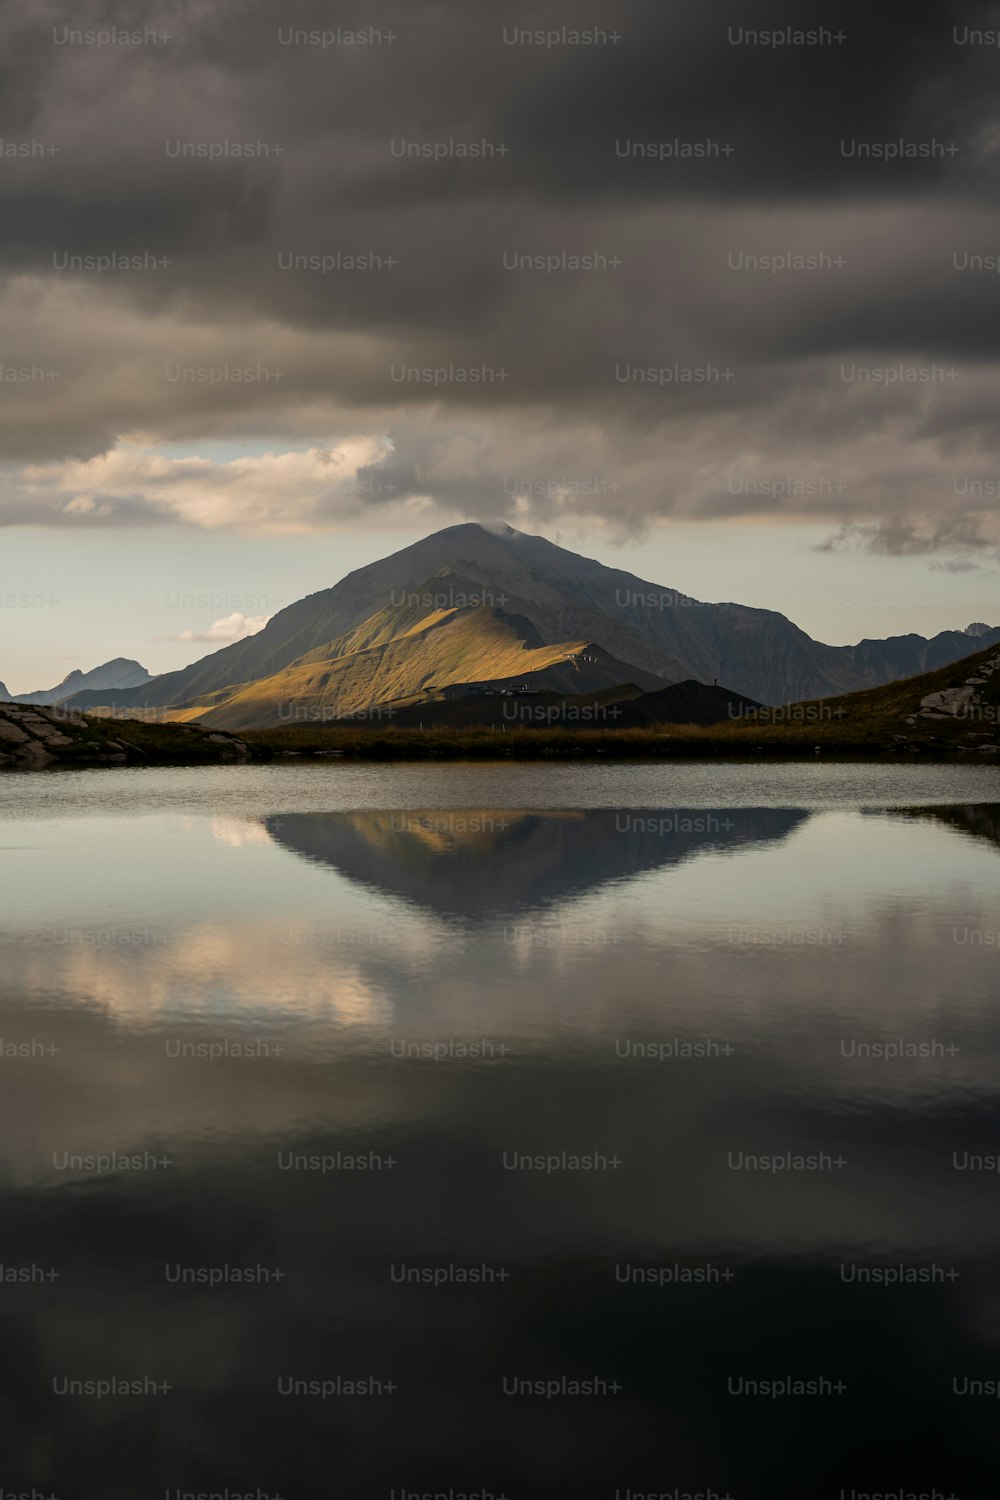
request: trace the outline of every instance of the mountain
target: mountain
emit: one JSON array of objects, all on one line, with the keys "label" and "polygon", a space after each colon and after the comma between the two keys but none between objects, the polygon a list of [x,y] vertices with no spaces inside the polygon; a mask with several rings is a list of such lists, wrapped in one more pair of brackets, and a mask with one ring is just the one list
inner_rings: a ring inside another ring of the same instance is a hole
[{"label": "mountain", "polygon": [[516,692],[488,695],[481,693],[442,696],[436,699],[393,708],[391,723],[398,728],[482,727],[517,728],[556,726],[561,728],[600,729],[653,727],[666,724],[709,725],[751,718],[761,705],[723,688],[689,680],[645,693],[633,683],[621,683],[608,690],[569,696],[551,692]]},{"label": "mountain", "polygon": [[[1000,627],[976,626],[927,639],[915,634],[836,648],[815,641],[778,612],[731,603],[707,604],[513,529],[466,523],[444,529],[281,610],[257,633],[136,689],[73,694],[74,707],[147,708],[236,728],[251,723],[292,722],[297,714],[355,712],[456,686],[530,678],[534,686],[578,693],[608,686],[605,668],[651,692],[677,681],[720,682],[743,697],[772,705],[851,692],[940,666],[967,654],[971,642],[1000,641]],[[575,675],[565,666],[577,659]]]},{"label": "mountain", "polygon": [[[783,724],[782,733],[789,738],[801,733],[820,741],[849,739],[859,746],[863,741],[893,743],[897,749],[921,744],[994,754],[1000,752],[997,737],[1000,720],[1000,648],[995,644],[939,669],[876,688],[818,702],[794,705],[775,711],[770,722]],[[756,719],[749,716],[744,720],[756,738],[757,725],[768,722],[763,711]]]},{"label": "mountain", "polygon": [[1000,627],[969,627],[964,631],[945,631],[929,639],[916,635],[895,637],[884,640],[864,640],[849,649],[854,663],[865,679],[865,685],[880,685],[899,679],[937,670],[961,659],[972,649],[1000,642]]},{"label": "mountain", "polygon": [[639,695],[617,705],[619,713],[614,721],[622,728],[651,727],[660,724],[679,724],[708,725],[730,722],[743,718],[759,709],[761,704],[721,687],[707,685],[689,679],[660,690]]},{"label": "mountain", "polygon": [[121,658],[116,658],[85,673],[79,669],[72,670],[55,688],[35,691],[15,696],[4,693],[5,700],[17,703],[45,706],[61,703],[82,691],[106,692],[137,688],[155,680],[137,661]]},{"label": "mountain", "polygon": [[457,682],[487,681],[499,690],[531,683],[534,691],[547,689],[573,694],[611,688],[634,676],[648,689],[663,688],[662,679],[615,658],[594,643],[576,642],[531,646],[524,641],[525,631],[489,611],[451,612],[386,643],[335,657],[313,653],[279,674],[248,685],[209,707],[191,711],[200,723],[232,730],[326,721],[369,713],[395,715],[395,705]]},{"label": "mountain", "polygon": [[10,693],[6,686],[3,682],[0,682],[0,701],[4,701],[7,702],[12,701]]}]

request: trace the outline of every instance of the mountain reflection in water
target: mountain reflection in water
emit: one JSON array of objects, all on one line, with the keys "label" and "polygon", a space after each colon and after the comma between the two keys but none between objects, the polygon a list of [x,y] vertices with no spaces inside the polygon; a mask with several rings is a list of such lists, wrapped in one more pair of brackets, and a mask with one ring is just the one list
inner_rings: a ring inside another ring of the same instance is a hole
[{"label": "mountain reflection in water", "polygon": [[592,889],[715,851],[732,852],[785,838],[810,815],[798,810],[772,809],[594,810],[438,809],[417,811],[283,814],[262,820],[275,843],[361,883],[441,914],[494,917],[499,913],[552,907]]},{"label": "mountain reflection in water", "polygon": [[[532,1497],[697,1493],[756,1500],[900,1490],[966,1497],[989,1494],[1000,1453],[994,1401],[956,1393],[1000,1370],[1000,1217],[996,1175],[968,1164],[998,1149],[1000,874],[996,804],[736,808],[497,806],[495,780],[464,807],[296,811],[279,778],[270,805],[247,809],[236,770],[209,815],[182,802],[124,818],[113,805],[81,817],[45,814],[59,782],[28,783],[1,839],[11,875],[0,917],[0,1214],[0,1433],[3,1491],[120,1500],[173,1492],[388,1498],[430,1491]],[[70,1383],[111,1377],[170,1387],[98,1400]],[[750,1396],[748,1382],[829,1381],[822,1395]],[[870,1276],[889,1267],[914,1274],[891,1285]],[[21,1282],[6,1273],[34,1266],[43,1278]]]}]

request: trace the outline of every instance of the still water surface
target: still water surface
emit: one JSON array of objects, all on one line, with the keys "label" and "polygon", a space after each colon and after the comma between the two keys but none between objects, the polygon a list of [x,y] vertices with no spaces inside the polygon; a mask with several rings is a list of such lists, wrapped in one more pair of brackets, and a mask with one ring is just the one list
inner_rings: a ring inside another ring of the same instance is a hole
[{"label": "still water surface", "polygon": [[120,1500],[209,1491],[265,1496],[546,1495],[730,1494],[735,1500],[895,1490],[993,1496],[1000,1453],[996,1383],[1000,1375],[1000,1108],[1000,769],[983,766],[323,766],[64,772],[0,777],[0,1223],[0,1413],[3,1490]]}]

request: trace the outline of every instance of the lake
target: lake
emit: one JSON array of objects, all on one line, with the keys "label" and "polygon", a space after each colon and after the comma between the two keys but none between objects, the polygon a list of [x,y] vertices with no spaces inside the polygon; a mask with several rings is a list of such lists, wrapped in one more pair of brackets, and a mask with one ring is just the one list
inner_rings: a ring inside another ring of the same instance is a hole
[{"label": "lake", "polygon": [[1000,1405],[1000,769],[988,766],[801,764],[291,765],[41,772],[0,776],[0,1126],[0,1443],[2,1491],[120,1500],[208,1493],[261,1499],[574,1496],[833,1497],[906,1490],[962,1497],[996,1494]]}]

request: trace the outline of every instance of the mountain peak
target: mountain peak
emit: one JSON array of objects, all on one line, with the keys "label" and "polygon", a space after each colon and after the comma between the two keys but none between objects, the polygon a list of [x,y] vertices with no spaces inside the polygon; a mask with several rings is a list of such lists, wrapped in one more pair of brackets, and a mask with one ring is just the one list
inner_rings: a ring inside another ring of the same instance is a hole
[{"label": "mountain peak", "polygon": [[468,520],[456,523],[449,527],[443,528],[438,532],[430,535],[439,535],[451,531],[471,530],[482,531],[495,536],[522,536],[527,534],[518,531],[500,518],[481,521]]},{"label": "mountain peak", "polygon": [[501,542],[541,540],[521,531],[500,520],[468,521],[460,522],[432,533],[413,545],[417,547],[452,540],[479,540],[483,538]]},{"label": "mountain peak", "polygon": [[151,675],[137,661],[118,657],[86,672],[78,668],[70,671],[59,684],[50,689],[37,690],[17,696],[11,700],[18,703],[50,706],[80,691],[112,689],[127,689],[144,685],[152,680]]},{"label": "mountain peak", "polygon": [[303,694],[322,692],[337,711],[346,702],[352,711],[429,692],[508,678],[516,682],[544,665],[529,653],[549,650],[544,671],[559,671],[558,690],[579,692],[581,679],[613,669],[626,681],[714,683],[755,702],[774,705],[846,693],[938,667],[967,654],[971,643],[1000,639],[1000,628],[945,632],[929,641],[917,634],[841,647],[824,646],[775,611],[726,603],[708,604],[517,529],[500,519],[458,521],[350,573],[338,583],[285,606],[259,632],[136,688],[84,681],[69,699],[76,705],[221,710],[225,694],[259,706],[267,696],[304,711]]}]

